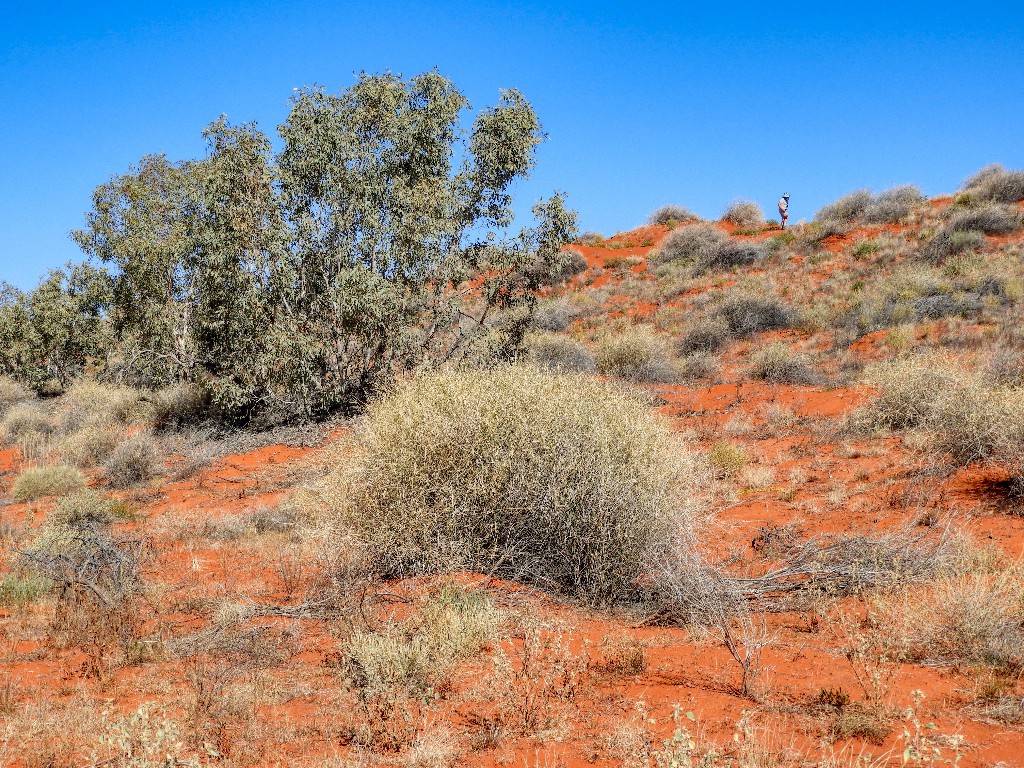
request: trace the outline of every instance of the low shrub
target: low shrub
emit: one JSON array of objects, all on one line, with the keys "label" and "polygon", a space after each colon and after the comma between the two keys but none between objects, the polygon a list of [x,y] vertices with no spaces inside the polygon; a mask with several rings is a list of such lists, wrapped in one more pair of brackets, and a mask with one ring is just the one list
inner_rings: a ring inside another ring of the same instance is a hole
[{"label": "low shrub", "polygon": [[953,372],[925,357],[912,357],[869,367],[866,372],[865,381],[877,390],[877,396],[870,404],[856,413],[854,418],[866,426],[896,429],[914,428],[926,425],[931,419],[934,409],[934,403],[947,392],[958,387],[959,377]]},{"label": "low shrub", "polygon": [[877,224],[898,222],[906,217],[913,209],[921,204],[925,199],[920,189],[913,185],[902,185],[887,190],[875,197],[864,211],[862,218],[865,223]]},{"label": "low shrub", "polygon": [[648,219],[648,223],[654,225],[660,225],[673,226],[679,223],[699,219],[696,215],[684,207],[676,205],[665,205],[651,213]]},{"label": "low shrub", "polygon": [[89,424],[101,423],[124,424],[140,423],[153,417],[150,409],[140,391],[131,388],[101,383],[90,379],[81,379],[71,385],[60,399],[57,412],[62,432],[74,432]]},{"label": "low shrub", "polygon": [[989,203],[982,206],[956,210],[950,218],[945,227],[951,232],[962,232],[977,231],[992,235],[999,235],[1014,232],[1024,227],[1024,215],[1016,207],[998,203]]},{"label": "low shrub", "polygon": [[723,219],[739,227],[748,228],[762,227],[765,223],[765,217],[762,209],[757,203],[746,200],[737,200],[730,204],[723,214]]},{"label": "low shrub", "polygon": [[21,609],[45,596],[50,589],[52,585],[48,580],[34,574],[9,574],[0,579],[0,607]]},{"label": "low shrub", "polygon": [[325,483],[324,496],[340,520],[363,543],[385,577],[473,569],[552,588],[592,604],[607,605],[635,596],[642,575],[670,536],[689,528],[694,507],[691,492],[702,484],[699,466],[677,443],[669,431],[641,405],[607,384],[574,376],[554,376],[521,366],[482,370],[440,371],[419,375],[369,407],[366,422],[357,430],[353,456]]},{"label": "low shrub", "polygon": [[678,363],[678,367],[683,378],[690,380],[694,379],[713,380],[718,378],[721,368],[719,361],[715,356],[709,353],[695,352],[684,356]]},{"label": "low shrub", "polygon": [[522,276],[531,284],[544,285],[556,285],[564,282],[587,269],[588,263],[582,252],[575,248],[569,248],[561,252],[561,259],[557,266],[553,268],[545,261],[540,261],[523,269]]},{"label": "low shrub", "polygon": [[737,337],[745,337],[759,332],[790,327],[793,321],[793,314],[783,303],[773,296],[765,296],[746,293],[737,293],[728,296],[717,311],[728,327],[730,332]]},{"label": "low shrub", "polygon": [[121,438],[121,430],[109,424],[101,423],[93,423],[85,426],[60,440],[57,449],[62,459],[66,462],[84,468],[92,467],[102,462],[113,452]]},{"label": "low shrub", "polygon": [[208,416],[210,404],[208,394],[194,385],[179,383],[158,390],[151,395],[151,401],[154,422],[159,425],[178,426],[197,423]]},{"label": "low shrub", "polygon": [[728,240],[721,243],[718,248],[696,264],[696,272],[701,273],[711,269],[723,270],[752,265],[763,259],[767,256],[767,250],[760,244],[747,241]]},{"label": "low shrub", "polygon": [[712,224],[704,222],[685,226],[674,230],[665,238],[655,254],[650,259],[656,264],[679,262],[702,264],[714,258],[722,244],[727,241],[727,236]]},{"label": "low shrub", "polygon": [[34,436],[49,436],[54,430],[50,417],[37,402],[21,402],[8,408],[0,425],[0,429],[6,442],[15,443]]},{"label": "low shrub", "polygon": [[686,328],[677,345],[678,353],[686,355],[694,353],[713,353],[718,351],[728,344],[732,337],[729,325],[723,318],[715,316],[710,316],[698,321]]},{"label": "low shrub", "polygon": [[13,379],[7,376],[0,376],[0,417],[13,406],[24,402],[33,398],[33,393]]},{"label": "low shrub", "polygon": [[815,215],[814,221],[820,226],[827,228],[830,234],[836,234],[849,228],[860,222],[874,224],[897,222],[905,217],[925,199],[919,188],[912,185],[904,185],[889,189],[876,196],[866,189],[857,190],[822,208]]},{"label": "low shrub", "polygon": [[863,189],[852,192],[825,206],[816,213],[814,219],[815,223],[832,222],[844,225],[852,225],[865,213],[873,201],[873,197],[869,190]]},{"label": "low shrub", "polygon": [[966,180],[962,190],[973,200],[1007,203],[1014,203],[1024,200],[1024,171],[1010,171],[998,164],[993,164],[984,168]]},{"label": "low shrub", "polygon": [[638,382],[672,382],[680,379],[680,372],[672,355],[669,341],[644,326],[637,326],[621,333],[604,335],[598,342],[596,352],[596,368],[599,373]]},{"label": "low shrub", "polygon": [[931,584],[878,598],[875,607],[881,625],[904,640],[908,660],[947,663],[973,663],[1020,670],[1024,664],[1024,576],[1018,567],[995,573],[973,573],[944,577]]},{"label": "low shrub", "polygon": [[104,463],[107,481],[113,488],[129,488],[146,482],[155,476],[162,458],[158,444],[149,432],[140,432],[117,446]]},{"label": "low shrub", "polygon": [[711,464],[719,469],[727,476],[736,476],[749,461],[749,457],[745,449],[739,445],[734,445],[723,441],[719,441],[713,445],[708,454]]},{"label": "low shrub", "polygon": [[773,343],[756,353],[752,360],[749,372],[752,377],[773,383],[811,385],[820,383],[822,377],[807,356],[795,352],[785,343]]},{"label": "low shrub", "polygon": [[932,237],[919,251],[919,258],[931,264],[940,264],[950,257],[978,249],[984,246],[986,241],[984,233],[978,230],[954,231],[944,227]]},{"label": "low shrub", "polygon": [[24,470],[15,482],[11,492],[13,498],[19,502],[24,502],[38,499],[44,497],[62,495],[83,487],[85,483],[85,478],[79,470],[73,467],[64,465],[34,467]]},{"label": "low shrub", "polygon": [[569,327],[575,318],[579,316],[579,310],[564,297],[560,297],[539,303],[534,318],[534,325],[541,330],[555,332],[564,331]]},{"label": "low shrub", "polygon": [[606,240],[602,234],[595,231],[584,231],[577,239],[578,243],[589,246],[596,246],[601,244]]},{"label": "low shrub", "polygon": [[596,368],[595,358],[584,345],[572,337],[555,333],[546,333],[536,335],[528,340],[528,358],[532,363],[545,370],[557,372],[593,372]]}]

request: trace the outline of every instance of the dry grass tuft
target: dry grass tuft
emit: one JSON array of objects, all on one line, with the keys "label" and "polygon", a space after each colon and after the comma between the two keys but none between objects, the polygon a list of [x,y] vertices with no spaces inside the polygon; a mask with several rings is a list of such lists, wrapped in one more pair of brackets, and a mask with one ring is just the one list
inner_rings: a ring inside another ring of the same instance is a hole
[{"label": "dry grass tuft", "polygon": [[16,481],[11,492],[14,499],[20,502],[30,501],[44,497],[61,495],[83,487],[85,483],[85,478],[79,470],[73,467],[64,465],[30,467],[23,472]]},{"label": "dry grass tuft", "polygon": [[813,385],[822,382],[822,377],[808,356],[793,351],[787,344],[776,342],[762,349],[753,356],[749,372],[752,377],[773,383],[779,383],[803,385]]},{"label": "dry grass tuft", "polygon": [[386,576],[471,569],[538,584],[598,605],[634,597],[641,576],[671,532],[689,527],[694,506],[690,494],[702,481],[698,466],[660,421],[612,386],[582,378],[549,375],[523,366],[421,375],[371,407],[357,437],[354,457],[328,482],[323,494],[342,525],[353,530]]},{"label": "dry grass tuft", "polygon": [[696,215],[684,207],[676,205],[665,205],[651,213],[648,219],[649,224],[674,226],[679,223],[699,219]]},{"label": "dry grass tuft", "polygon": [[765,223],[765,217],[762,209],[757,203],[747,200],[737,200],[730,204],[723,214],[723,219],[739,227],[748,228],[762,227]]},{"label": "dry grass tuft", "polygon": [[150,432],[140,432],[118,445],[104,463],[107,481],[113,488],[129,488],[145,483],[156,475],[162,460],[161,452],[158,444]]},{"label": "dry grass tuft", "polygon": [[673,357],[670,342],[646,326],[636,326],[616,334],[607,334],[598,340],[596,352],[596,369],[600,373],[638,382],[675,382],[681,378],[681,372]]},{"label": "dry grass tuft", "polygon": [[531,337],[527,343],[529,361],[538,367],[545,370],[564,373],[581,372],[593,372],[596,368],[595,358],[584,345],[572,337],[556,333],[544,333]]},{"label": "dry grass tuft", "polygon": [[964,182],[963,192],[973,200],[1012,203],[1024,200],[1024,171],[1010,171],[998,164],[992,164],[980,170]]}]

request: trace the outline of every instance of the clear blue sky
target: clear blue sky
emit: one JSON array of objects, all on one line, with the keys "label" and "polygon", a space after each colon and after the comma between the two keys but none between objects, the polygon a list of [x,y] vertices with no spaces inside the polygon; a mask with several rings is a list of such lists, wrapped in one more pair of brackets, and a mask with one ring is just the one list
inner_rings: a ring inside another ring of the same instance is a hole
[{"label": "clear blue sky", "polygon": [[285,117],[292,88],[317,83],[335,91],[349,85],[358,70],[416,73],[436,66],[459,85],[477,108],[493,103],[501,87],[519,87],[534,104],[551,139],[541,148],[539,168],[519,192],[523,207],[556,188],[567,190],[585,228],[609,233],[639,225],[653,208],[673,201],[713,218],[735,197],[755,198],[770,213],[783,190],[792,193],[792,219],[810,218],[817,208],[851,189],[917,182],[929,195],[952,191],[965,176],[991,161],[1024,168],[1024,3],[870,2],[514,2],[163,2],[38,3],[7,0],[0,25],[0,278],[29,288],[46,269],[81,257],[66,233],[81,225],[93,188],[152,151],[178,159],[202,154],[201,128],[224,112],[235,122],[255,120],[270,134]]}]

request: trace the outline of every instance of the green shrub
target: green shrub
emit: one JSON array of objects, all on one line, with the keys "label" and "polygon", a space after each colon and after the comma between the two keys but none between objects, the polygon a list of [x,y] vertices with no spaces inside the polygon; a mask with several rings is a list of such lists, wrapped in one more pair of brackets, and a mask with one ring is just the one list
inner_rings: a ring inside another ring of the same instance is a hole
[{"label": "green shrub", "polygon": [[528,358],[534,364],[543,369],[556,372],[592,372],[596,369],[595,358],[583,344],[569,336],[555,333],[544,333],[532,337],[528,342]]},{"label": "green shrub", "polygon": [[24,470],[17,479],[11,492],[14,499],[20,502],[25,502],[48,496],[55,496],[68,493],[85,485],[85,478],[79,470],[73,467],[64,465],[35,467]]},{"label": "green shrub", "polygon": [[765,380],[771,383],[780,383],[810,385],[820,383],[822,378],[807,356],[793,352],[788,345],[776,342],[766,347],[755,354],[751,362],[750,375],[757,379]]},{"label": "green shrub", "polygon": [[654,225],[662,225],[673,226],[680,223],[699,219],[696,215],[684,207],[676,205],[666,205],[649,214],[648,223]]},{"label": "green shrub", "polygon": [[765,223],[765,217],[763,211],[757,203],[746,200],[737,200],[730,204],[723,213],[723,219],[739,227],[748,228],[762,227]]},{"label": "green shrub", "polygon": [[962,190],[973,200],[1007,203],[1014,203],[1024,200],[1024,171],[1009,171],[998,164],[991,164],[966,180]]},{"label": "green shrub", "polygon": [[471,568],[551,588],[594,604],[605,605],[635,596],[640,579],[670,534],[689,528],[692,503],[687,491],[702,481],[695,462],[677,445],[669,430],[643,407],[609,385],[583,378],[551,375],[523,367],[427,373],[399,386],[391,395],[369,407],[366,422],[358,431],[356,453],[326,484],[325,497],[337,511],[341,524],[353,530],[385,577]]},{"label": "green shrub", "polygon": [[158,444],[149,432],[140,432],[118,445],[104,463],[107,481],[113,488],[129,488],[146,482],[155,476],[159,468],[162,458]]},{"label": "green shrub", "polygon": [[738,337],[745,337],[759,332],[790,327],[793,321],[793,316],[789,309],[775,297],[739,292],[728,296],[717,311],[724,321],[732,334]]},{"label": "green shrub", "polygon": [[672,355],[669,342],[645,326],[637,326],[621,333],[604,335],[598,342],[596,352],[596,368],[599,373],[638,382],[673,382],[679,380],[680,372]]}]

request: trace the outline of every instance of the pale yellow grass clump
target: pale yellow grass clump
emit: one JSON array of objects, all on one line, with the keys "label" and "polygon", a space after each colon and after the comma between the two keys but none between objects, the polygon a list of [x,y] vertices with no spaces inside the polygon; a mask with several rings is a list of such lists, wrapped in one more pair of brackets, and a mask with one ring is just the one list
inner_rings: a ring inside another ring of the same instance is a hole
[{"label": "pale yellow grass clump", "polygon": [[20,502],[30,501],[41,497],[62,495],[81,488],[85,485],[85,478],[76,468],[64,465],[33,467],[25,470],[16,480],[11,493],[14,499]]},{"label": "pale yellow grass clump", "polygon": [[445,371],[424,374],[399,386],[391,395],[370,406],[367,419],[357,434],[354,455],[327,484],[325,495],[343,527],[353,531],[386,576],[469,569],[530,581],[602,605],[629,597],[667,539],[690,526],[694,506],[689,492],[702,483],[696,462],[657,418],[614,386],[580,377],[550,375],[528,367],[502,367],[487,370]]}]

